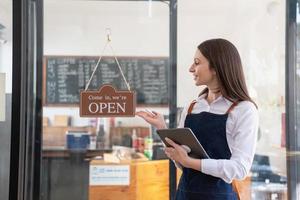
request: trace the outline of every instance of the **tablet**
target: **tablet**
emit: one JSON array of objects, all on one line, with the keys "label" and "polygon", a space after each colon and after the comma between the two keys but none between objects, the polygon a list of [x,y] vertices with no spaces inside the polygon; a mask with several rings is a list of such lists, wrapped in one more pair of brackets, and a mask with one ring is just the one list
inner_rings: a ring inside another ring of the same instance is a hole
[{"label": "tablet", "polygon": [[177,128],[173,129],[158,129],[157,132],[159,136],[163,142],[166,146],[170,147],[170,145],[166,142],[165,138],[167,137],[176,143],[181,145],[185,145],[189,147],[191,151],[188,155],[194,158],[202,159],[209,158],[208,154],[206,152],[194,134],[190,128]]}]

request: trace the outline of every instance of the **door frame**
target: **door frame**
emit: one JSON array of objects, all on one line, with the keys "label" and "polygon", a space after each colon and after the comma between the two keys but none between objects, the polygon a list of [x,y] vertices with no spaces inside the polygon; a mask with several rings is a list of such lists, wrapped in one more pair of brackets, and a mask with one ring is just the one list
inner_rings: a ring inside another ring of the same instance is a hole
[{"label": "door frame", "polygon": [[300,191],[297,191],[297,187],[300,183],[300,161],[299,157],[300,147],[300,135],[296,133],[300,127],[295,128],[297,125],[296,112],[297,101],[296,103],[297,93],[297,76],[296,78],[297,54],[297,45],[297,6],[300,6],[300,0],[287,0],[286,3],[286,58],[285,75],[286,109],[286,149],[287,177],[288,195],[288,199],[294,200],[295,199],[300,199]]},{"label": "door frame", "polygon": [[42,69],[36,66],[42,66],[43,46],[43,29],[42,25],[43,15],[43,11],[42,0],[13,0],[13,49],[12,100],[12,110],[10,164],[9,195],[9,200],[24,200],[39,199],[40,191],[40,177],[41,155],[42,107],[42,85],[37,83],[42,83]]}]

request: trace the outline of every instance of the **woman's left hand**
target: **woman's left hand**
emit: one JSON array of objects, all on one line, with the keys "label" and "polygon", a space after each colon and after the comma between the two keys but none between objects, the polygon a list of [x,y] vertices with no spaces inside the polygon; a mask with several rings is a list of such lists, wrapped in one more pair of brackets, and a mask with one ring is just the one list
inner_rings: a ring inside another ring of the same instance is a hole
[{"label": "woman's left hand", "polygon": [[179,163],[184,167],[187,167],[188,161],[190,158],[187,153],[187,152],[182,146],[175,143],[175,142],[168,138],[165,138],[165,140],[173,147],[165,147],[165,152],[168,157],[173,160]]}]

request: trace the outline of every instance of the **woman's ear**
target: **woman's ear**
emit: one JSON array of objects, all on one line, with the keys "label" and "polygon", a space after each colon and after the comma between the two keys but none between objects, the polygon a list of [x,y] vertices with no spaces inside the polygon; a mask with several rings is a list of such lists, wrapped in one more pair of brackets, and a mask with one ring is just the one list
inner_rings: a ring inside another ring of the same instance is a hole
[{"label": "woman's ear", "polygon": [[216,75],[216,73],[215,69],[211,67],[211,71],[214,76]]}]

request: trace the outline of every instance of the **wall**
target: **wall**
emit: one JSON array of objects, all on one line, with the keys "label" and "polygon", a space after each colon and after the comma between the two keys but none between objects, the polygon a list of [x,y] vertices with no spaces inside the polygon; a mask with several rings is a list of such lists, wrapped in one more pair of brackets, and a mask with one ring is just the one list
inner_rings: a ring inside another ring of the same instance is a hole
[{"label": "wall", "polygon": [[[106,41],[106,28],[111,28],[112,45],[118,55],[131,56],[168,56],[169,49],[168,30],[168,8],[165,3],[152,2],[152,18],[148,13],[148,3],[142,2],[122,2],[70,1],[60,2],[54,1],[45,1],[45,15],[44,19],[45,25],[45,44],[44,55],[100,55]],[[111,55],[111,51],[106,51],[103,55]]]},{"label": "wall", "polygon": [[0,71],[1,73],[5,73],[6,81],[5,93],[11,93],[12,91],[12,44],[11,40],[4,44],[0,44]]},{"label": "wall", "polygon": [[[194,98],[199,90],[194,86],[192,78],[188,71],[188,68],[192,62],[194,53],[198,44],[207,39],[220,37],[228,39],[236,45],[241,55],[248,84],[250,86],[256,90],[257,96],[263,96],[267,98],[276,98],[279,96],[284,96],[284,84],[285,52],[285,1],[273,0],[256,0],[246,1],[234,0],[226,1],[212,0],[208,1],[202,0],[188,0],[192,3],[187,3],[187,0],[179,0],[178,15],[178,79],[185,80],[178,83],[178,106],[184,106]],[[278,99],[263,99],[270,101],[278,101]],[[191,92],[187,92],[185,88],[190,88]],[[276,90],[270,90],[270,88],[276,88]]]},{"label": "wall", "polygon": [[6,93],[11,93],[12,89],[12,2],[7,0],[1,0],[0,3],[0,24],[4,25],[6,27],[2,32],[1,37],[7,41],[5,44],[0,43],[0,72],[5,73],[6,73]]}]

